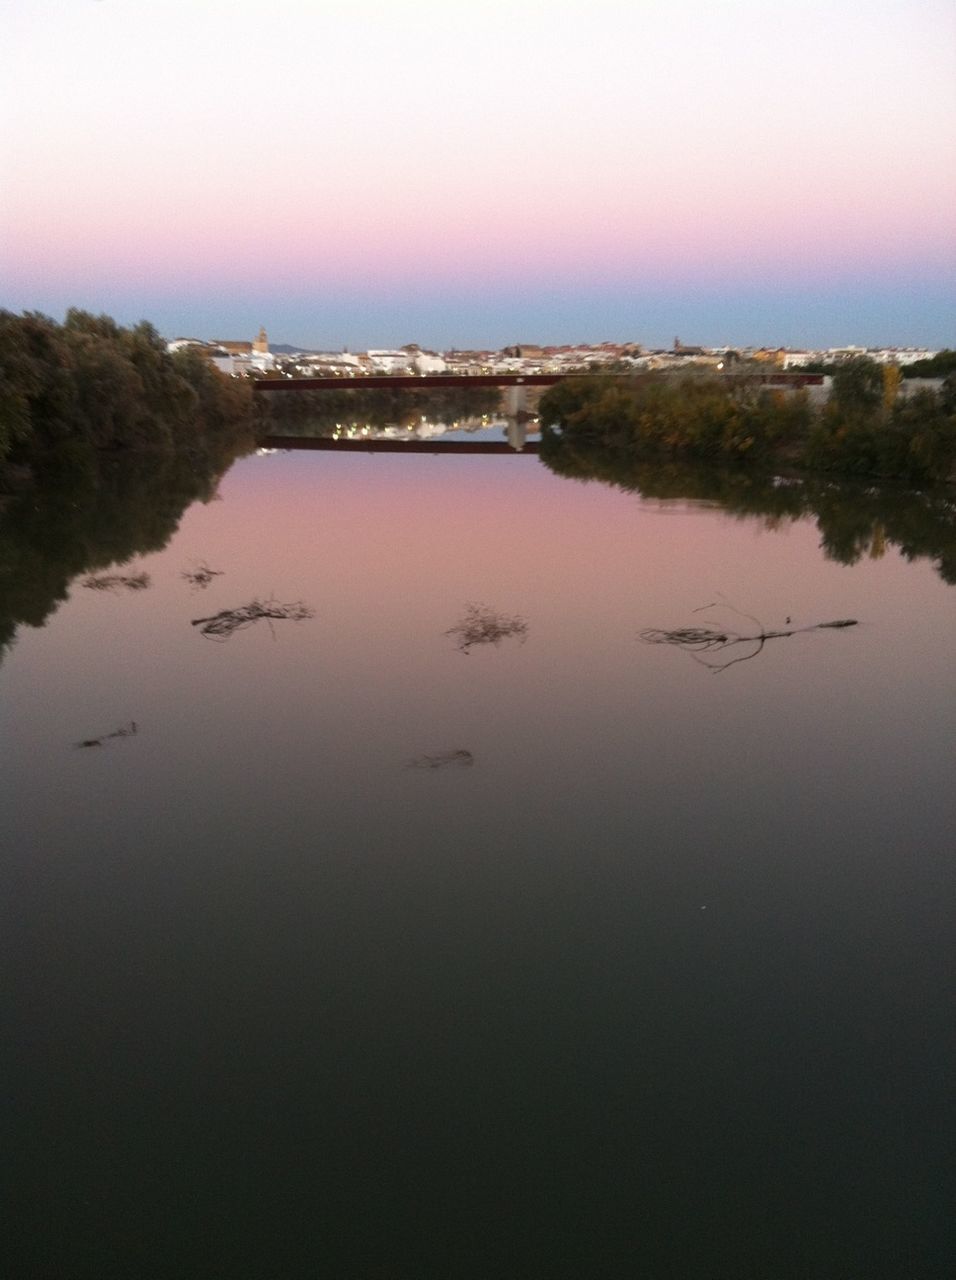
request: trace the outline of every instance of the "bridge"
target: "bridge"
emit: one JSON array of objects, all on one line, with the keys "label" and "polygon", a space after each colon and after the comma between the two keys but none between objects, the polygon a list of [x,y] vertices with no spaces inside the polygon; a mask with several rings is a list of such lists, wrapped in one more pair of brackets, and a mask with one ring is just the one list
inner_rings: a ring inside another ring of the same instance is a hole
[{"label": "bridge", "polygon": [[[257,393],[295,392],[318,392],[332,390],[409,390],[415,388],[468,388],[549,387],[573,377],[612,377],[630,380],[639,380],[649,375],[644,370],[626,374],[574,373],[394,375],[322,376],[303,378],[261,378],[254,381],[253,388]],[[722,373],[716,376],[735,383],[787,388],[823,385],[823,375],[769,371],[768,372]]]},{"label": "bridge", "polygon": [[258,392],[349,390],[380,390],[434,388],[479,388],[525,386],[550,386],[565,380],[569,374],[476,374],[472,375],[450,374],[446,375],[360,375],[355,377],[325,376],[302,378],[262,378],[254,381],[254,390]]}]

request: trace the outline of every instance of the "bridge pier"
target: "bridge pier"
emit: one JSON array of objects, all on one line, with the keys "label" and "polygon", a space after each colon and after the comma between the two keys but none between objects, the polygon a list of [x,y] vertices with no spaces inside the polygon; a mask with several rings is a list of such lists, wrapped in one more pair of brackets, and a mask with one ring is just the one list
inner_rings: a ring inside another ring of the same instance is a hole
[{"label": "bridge pier", "polygon": [[504,411],[508,417],[516,417],[527,412],[527,387],[524,383],[506,386],[504,397]]}]

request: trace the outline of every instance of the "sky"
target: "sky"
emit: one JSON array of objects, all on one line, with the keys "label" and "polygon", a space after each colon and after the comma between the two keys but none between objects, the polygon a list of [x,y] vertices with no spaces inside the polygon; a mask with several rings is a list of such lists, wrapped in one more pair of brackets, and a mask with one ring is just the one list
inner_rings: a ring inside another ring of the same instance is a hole
[{"label": "sky", "polygon": [[436,0],[0,0],[0,307],[61,317],[69,305],[110,314],[124,324],[148,318],[166,337],[251,338],[263,324],[272,342],[353,351],[413,342],[438,349],[617,340],[647,344],[830,346],[843,344],[956,346],[956,4],[935,0]]}]

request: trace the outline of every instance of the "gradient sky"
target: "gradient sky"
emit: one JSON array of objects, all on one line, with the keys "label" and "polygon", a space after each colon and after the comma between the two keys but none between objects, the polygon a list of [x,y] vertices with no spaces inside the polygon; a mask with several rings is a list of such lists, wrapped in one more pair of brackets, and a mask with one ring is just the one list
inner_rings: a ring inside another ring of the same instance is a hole
[{"label": "gradient sky", "polygon": [[166,336],[249,337],[264,323],[272,341],[353,350],[413,341],[438,348],[625,339],[647,343],[830,345],[843,343],[956,345],[956,7],[948,0],[683,0],[256,0],[0,0],[0,306],[60,316],[72,304],[128,322],[148,317]]}]

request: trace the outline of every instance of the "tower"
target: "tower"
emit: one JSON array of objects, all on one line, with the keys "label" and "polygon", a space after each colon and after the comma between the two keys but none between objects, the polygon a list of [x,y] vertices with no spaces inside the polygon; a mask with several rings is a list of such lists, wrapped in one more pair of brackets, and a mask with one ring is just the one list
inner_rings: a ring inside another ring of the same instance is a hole
[{"label": "tower", "polygon": [[264,354],[269,353],[269,348],[266,331],[264,327],[260,327],[258,335],[252,345],[253,352]]}]

